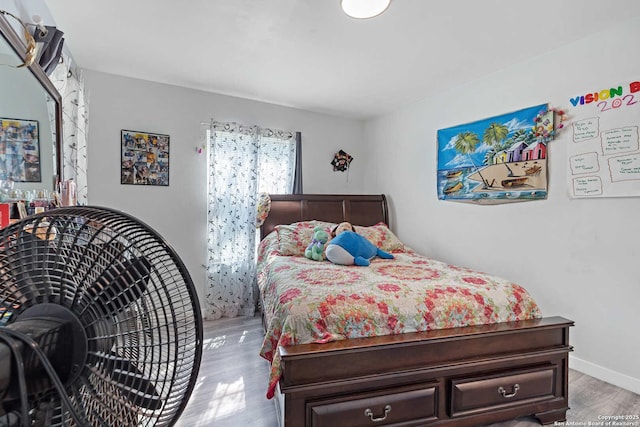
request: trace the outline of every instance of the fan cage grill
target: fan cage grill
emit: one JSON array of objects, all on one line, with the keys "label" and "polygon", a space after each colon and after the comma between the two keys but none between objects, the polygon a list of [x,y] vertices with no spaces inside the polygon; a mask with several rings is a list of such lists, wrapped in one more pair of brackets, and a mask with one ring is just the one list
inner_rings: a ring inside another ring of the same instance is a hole
[{"label": "fan cage grill", "polygon": [[[195,288],[186,268],[173,249],[150,227],[129,215],[108,208],[94,207],[69,207],[31,216],[0,231],[0,326],[14,322],[29,308],[45,303],[60,305],[71,311],[82,322],[88,343],[88,354],[78,377],[65,386],[76,412],[88,426],[156,426],[173,425],[184,408],[196,382],[202,350],[202,321]],[[47,426],[71,426],[76,425],[54,392],[33,399],[30,403],[33,420],[45,422]],[[131,381],[131,377],[144,378],[146,387]]]}]

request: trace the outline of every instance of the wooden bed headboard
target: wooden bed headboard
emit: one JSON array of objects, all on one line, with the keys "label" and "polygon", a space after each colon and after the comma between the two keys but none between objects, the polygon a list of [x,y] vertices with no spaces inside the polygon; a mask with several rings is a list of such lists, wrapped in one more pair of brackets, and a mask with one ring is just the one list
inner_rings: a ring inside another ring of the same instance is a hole
[{"label": "wooden bed headboard", "polygon": [[369,226],[382,222],[389,224],[387,200],[384,194],[366,195],[354,195],[344,194],[340,195],[318,194],[301,194],[297,195],[271,195],[271,209],[260,230],[261,239],[270,233],[276,225],[312,220],[319,220],[336,223],[348,221],[354,225]]}]

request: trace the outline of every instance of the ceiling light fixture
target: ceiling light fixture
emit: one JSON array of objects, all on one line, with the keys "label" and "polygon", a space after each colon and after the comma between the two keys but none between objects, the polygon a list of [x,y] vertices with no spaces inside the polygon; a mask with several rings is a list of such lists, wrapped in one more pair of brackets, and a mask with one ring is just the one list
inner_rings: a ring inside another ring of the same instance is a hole
[{"label": "ceiling light fixture", "polygon": [[341,6],[343,10],[348,16],[359,19],[371,18],[382,14],[389,6],[392,0],[341,0]]}]

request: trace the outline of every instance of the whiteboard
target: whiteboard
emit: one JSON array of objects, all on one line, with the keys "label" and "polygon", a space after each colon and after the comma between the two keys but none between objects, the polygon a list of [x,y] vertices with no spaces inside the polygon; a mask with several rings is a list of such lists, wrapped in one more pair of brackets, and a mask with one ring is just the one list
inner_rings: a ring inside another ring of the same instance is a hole
[{"label": "whiteboard", "polygon": [[568,187],[570,196],[574,198],[601,197],[619,197],[640,196],[640,139],[639,135],[640,117],[640,82],[633,81],[607,87],[603,89],[574,96],[569,99],[570,105],[568,113],[571,124],[570,139],[568,143]]}]

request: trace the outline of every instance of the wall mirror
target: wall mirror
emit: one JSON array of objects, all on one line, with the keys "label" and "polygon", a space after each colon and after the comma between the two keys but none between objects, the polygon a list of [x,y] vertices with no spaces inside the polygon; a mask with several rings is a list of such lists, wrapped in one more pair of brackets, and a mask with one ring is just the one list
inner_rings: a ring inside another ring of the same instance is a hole
[{"label": "wall mirror", "polygon": [[[3,122],[0,132],[0,197],[5,203],[28,197],[49,197],[50,193],[56,190],[56,183],[62,179],[63,163],[63,155],[61,146],[62,128],[62,115],[61,96],[37,62],[28,67],[15,68],[23,63],[26,50],[26,46],[7,19],[0,15],[0,102],[0,118]],[[13,190],[9,188],[13,180]]]}]

